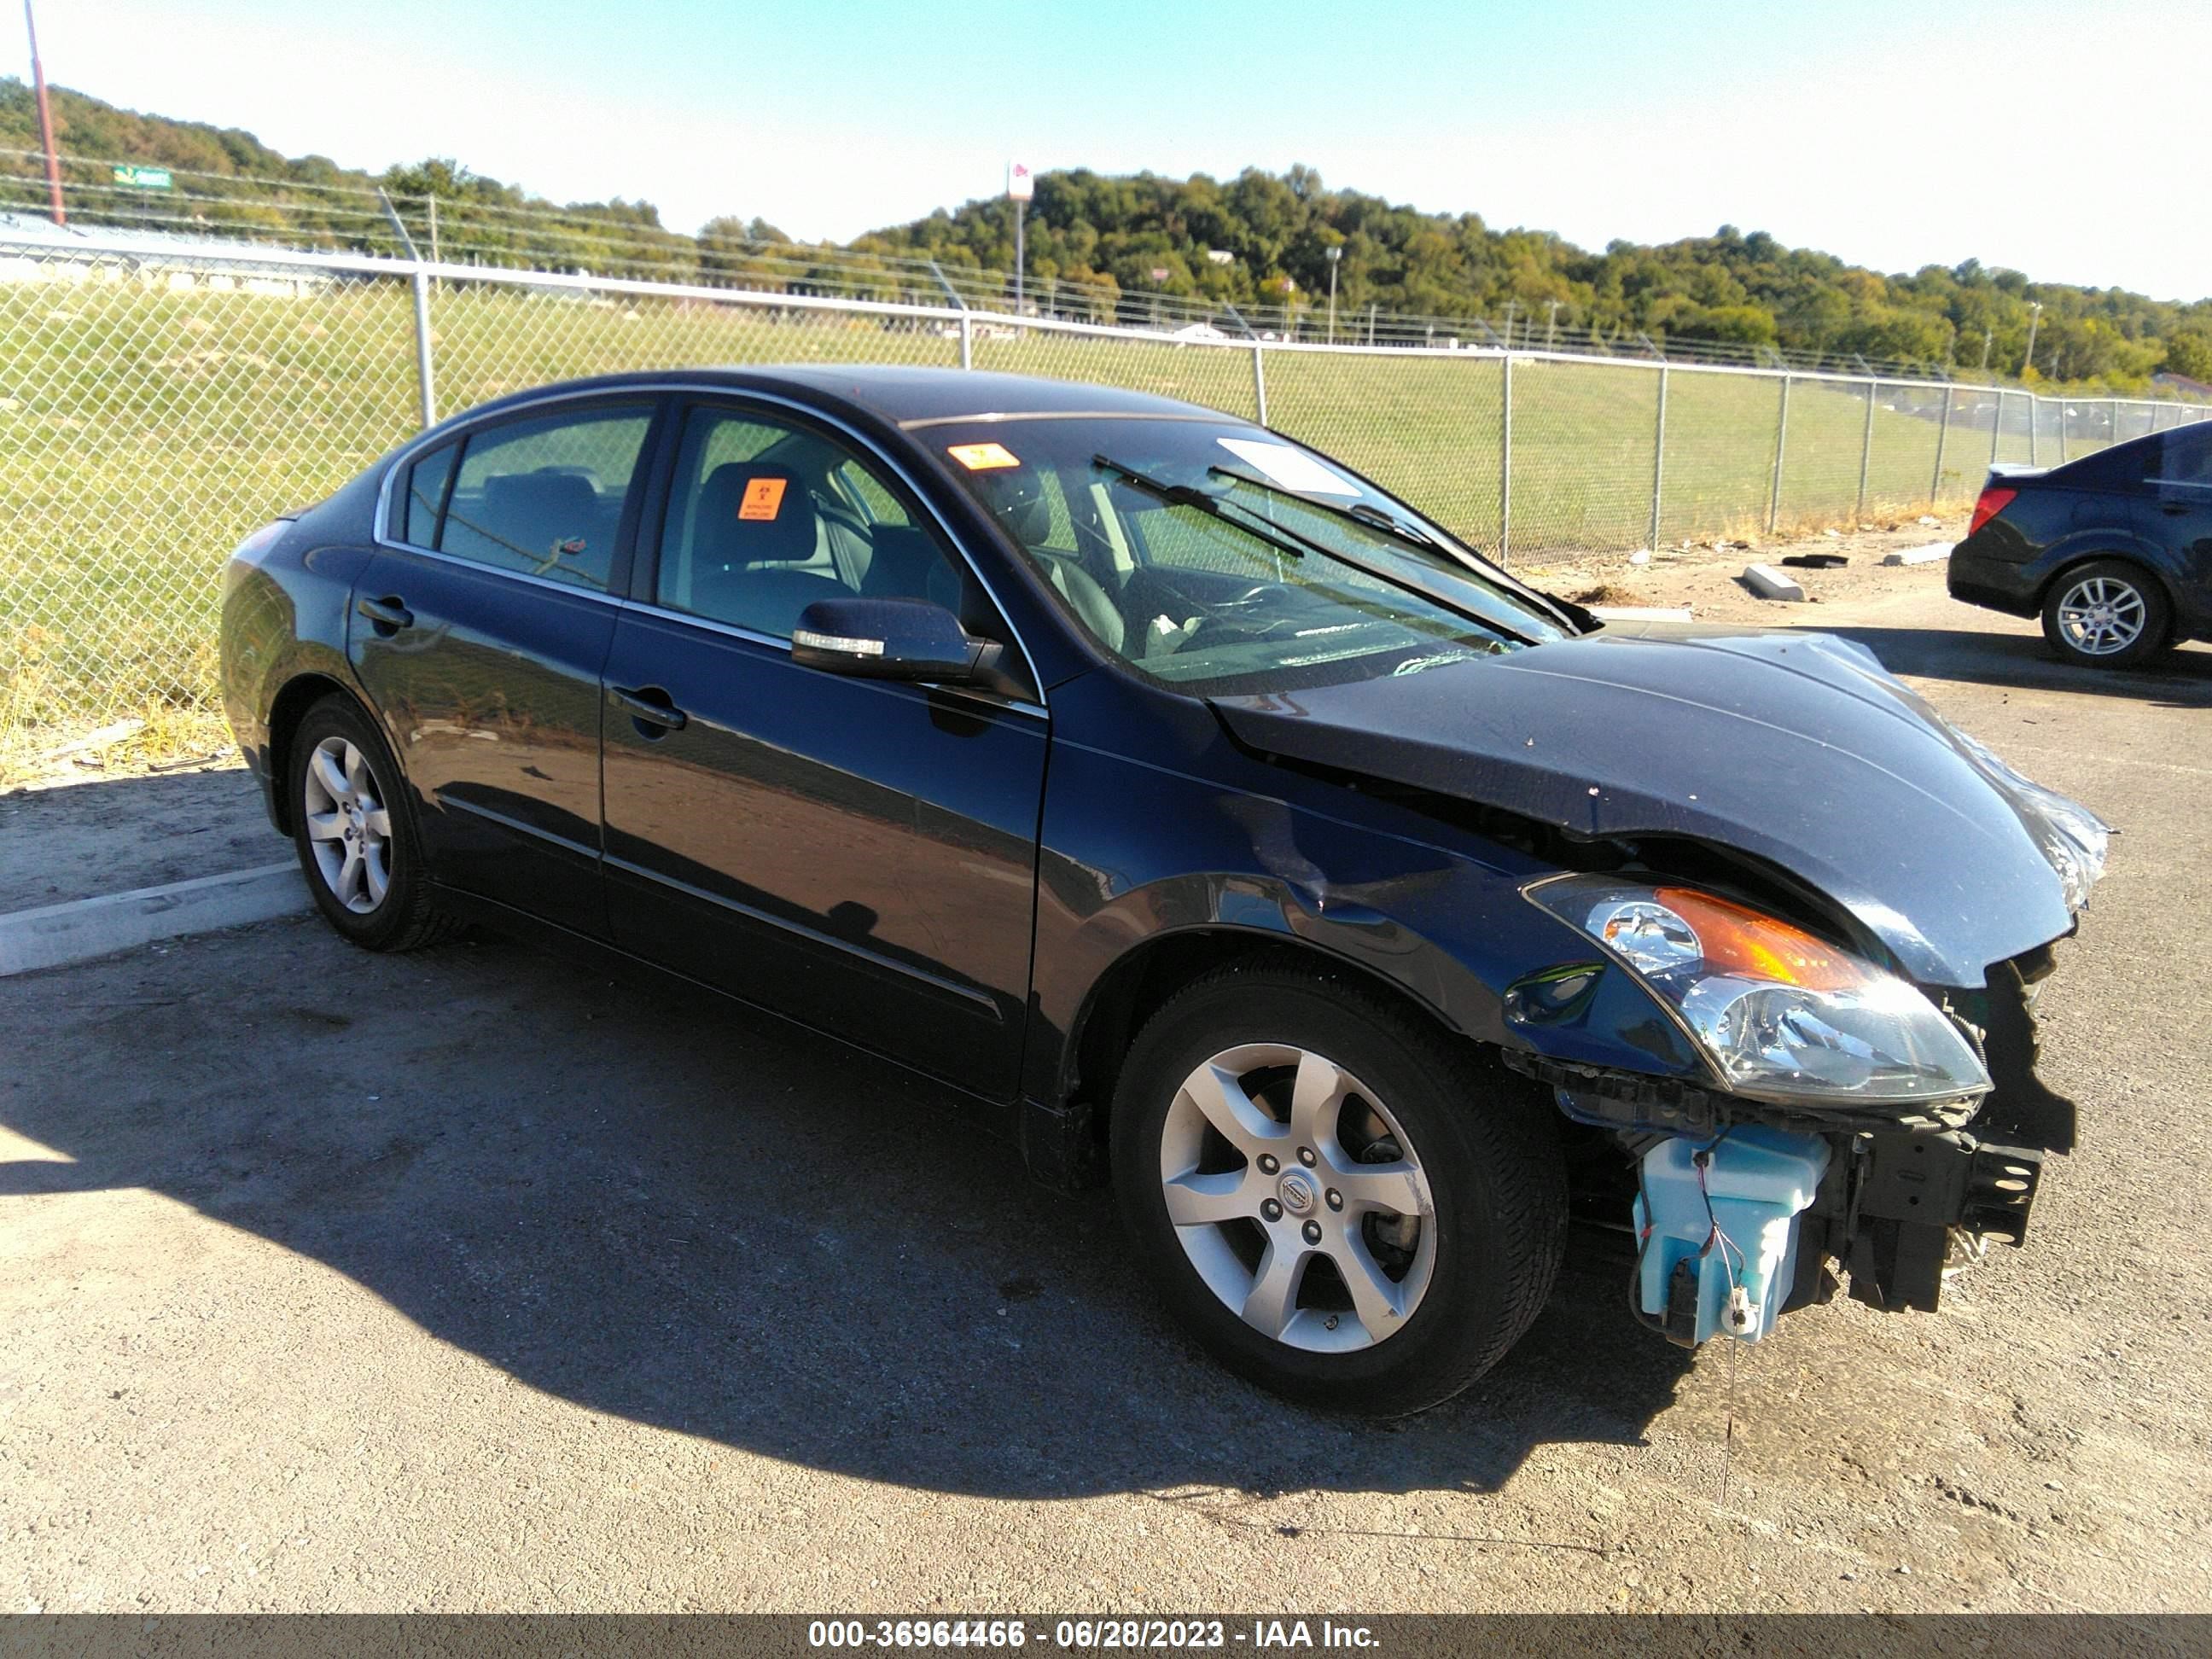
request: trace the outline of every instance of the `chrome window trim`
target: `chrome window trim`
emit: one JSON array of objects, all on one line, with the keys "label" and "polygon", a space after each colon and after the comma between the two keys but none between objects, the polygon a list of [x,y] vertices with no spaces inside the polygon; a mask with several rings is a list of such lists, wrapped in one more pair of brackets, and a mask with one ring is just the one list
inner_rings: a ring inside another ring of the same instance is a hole
[{"label": "chrome window trim", "polygon": [[378,548],[443,562],[462,569],[494,575],[621,609],[626,602],[619,596],[600,589],[510,569],[410,544],[392,542],[380,537],[375,538]]},{"label": "chrome window trim", "polygon": [[[886,468],[906,487],[940,540],[964,562],[998,611],[1038,692],[1037,704],[989,700],[992,708],[1044,711],[1044,680],[999,589],[970,550],[938,511],[912,471],[841,418],[798,399],[771,392],[684,380],[668,380],[617,389],[604,387],[550,389],[507,405],[478,421],[441,424],[402,446],[387,465],[380,484],[370,533],[374,545],[443,560],[465,568],[496,574],[721,629],[730,626],[655,605],[502,568],[392,538],[388,533],[394,482],[421,456],[442,442],[465,440],[482,426],[495,425],[542,405],[582,400],[651,402],[665,397],[692,397],[765,404],[833,428],[859,453]],[[744,629],[732,629],[738,635],[787,646]],[[634,546],[630,563],[633,574],[639,563]]]},{"label": "chrome window trim", "polygon": [[912,432],[947,425],[1013,423],[1036,421],[1085,420],[1147,420],[1235,424],[1265,432],[1266,428],[1249,418],[1225,412],[1212,411],[1205,412],[1066,410],[1025,411],[991,411],[971,414],[919,417],[896,423],[902,431]]}]

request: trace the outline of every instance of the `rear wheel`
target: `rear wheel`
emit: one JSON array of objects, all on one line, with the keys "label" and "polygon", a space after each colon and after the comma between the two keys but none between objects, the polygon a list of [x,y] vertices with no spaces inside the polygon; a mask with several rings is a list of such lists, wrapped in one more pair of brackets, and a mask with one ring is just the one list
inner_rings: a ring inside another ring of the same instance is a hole
[{"label": "rear wheel", "polygon": [[1548,1106],[1520,1080],[1357,985],[1297,969],[1231,969],[1194,983],[1148,1020],[1133,1044],[1113,1105],[1112,1154],[1118,1203],[1139,1253],[1171,1307],[1218,1360],[1258,1384],[1304,1402],[1382,1416],[1419,1410],[1459,1392],[1498,1359],[1532,1322],[1547,1296],[1560,1255],[1565,1217],[1565,1171]]},{"label": "rear wheel", "polygon": [[371,723],[349,700],[331,696],[309,708],[289,743],[289,786],[295,846],[313,898],[327,921],[349,942],[377,951],[405,951],[432,943],[449,932],[453,923],[437,908],[423,866],[413,821],[402,798],[399,771]]},{"label": "rear wheel", "polygon": [[2171,608],[2160,583],[2136,565],[2122,560],[2106,558],[2063,573],[2047,593],[2042,612],[2044,634],[2053,652],[2063,660],[2100,668],[2137,665],[2166,647],[2171,629]]}]

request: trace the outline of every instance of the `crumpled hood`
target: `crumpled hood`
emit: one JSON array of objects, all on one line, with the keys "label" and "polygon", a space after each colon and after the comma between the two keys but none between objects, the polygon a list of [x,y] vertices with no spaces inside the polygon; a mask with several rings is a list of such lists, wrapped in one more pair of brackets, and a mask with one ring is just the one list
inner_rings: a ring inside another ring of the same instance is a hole
[{"label": "crumpled hood", "polygon": [[1649,624],[1409,673],[1312,690],[1217,699],[1213,706],[1233,735],[1250,749],[1503,808],[1586,837],[1685,836],[1742,850],[1786,870],[1849,910],[1923,983],[1978,988],[1987,967],[2063,935],[2103,865],[2106,827],[2084,807],[2031,782],[1944,720],[1863,648],[1831,635]]}]

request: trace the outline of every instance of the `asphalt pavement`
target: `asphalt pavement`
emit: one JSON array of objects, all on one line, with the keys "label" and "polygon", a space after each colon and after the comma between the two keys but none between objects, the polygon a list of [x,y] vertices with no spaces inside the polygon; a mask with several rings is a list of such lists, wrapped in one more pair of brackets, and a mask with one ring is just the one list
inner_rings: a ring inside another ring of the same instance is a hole
[{"label": "asphalt pavement", "polygon": [[[1500,1609],[2203,1609],[2212,1605],[2212,1303],[2209,963],[2199,953],[2212,891],[2203,805],[2212,781],[2212,651],[2192,647],[2143,676],[2095,677],[2048,663],[2027,626],[1949,605],[1937,569],[1759,616],[1856,636],[2028,775],[2082,799],[2120,826],[2110,875],[2045,997],[2045,1076],[2082,1102],[2082,1150],[2051,1164],[2030,1240],[1954,1281],[1941,1316],[1881,1316],[1849,1301],[1790,1316],[1769,1343],[1681,1354],[1627,1319],[1621,1263],[1583,1239],[1536,1328],[1498,1370],[1458,1401],[1413,1420],[1376,1426],[1292,1409],[1224,1376],[1170,1327],[1133,1271],[1105,1199],[1049,1194],[921,1082],[738,1007],[489,938],[398,958],[353,951],[311,917],[177,940],[0,985],[0,1610],[788,1608],[894,1612]],[[89,823],[163,810],[185,788],[155,778],[75,785],[69,811]],[[242,865],[283,856],[246,816],[218,817]],[[43,848],[56,891],[97,862]]]}]

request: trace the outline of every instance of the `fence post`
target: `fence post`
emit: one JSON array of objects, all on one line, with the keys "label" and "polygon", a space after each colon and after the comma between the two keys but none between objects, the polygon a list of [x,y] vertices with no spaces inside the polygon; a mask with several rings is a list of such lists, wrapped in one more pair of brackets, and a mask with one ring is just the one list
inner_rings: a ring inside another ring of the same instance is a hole
[{"label": "fence post", "polygon": [[2063,465],[2068,458],[2068,422],[2069,410],[2067,399],[2062,395],[2057,401],[2057,438],[2060,464]]},{"label": "fence post", "polygon": [[1995,391],[1996,402],[1992,424],[1992,435],[1989,464],[1993,467],[1999,458],[2005,393],[2001,387]]},{"label": "fence post", "polygon": [[414,264],[411,280],[416,337],[419,401],[422,428],[426,430],[436,423],[428,272],[412,238],[390,196],[380,187],[376,193],[405,253]]},{"label": "fence post", "polygon": [[972,369],[973,341],[971,317],[965,300],[951,283],[939,264],[933,259],[927,262],[928,269],[939,286],[960,313],[959,332],[960,367],[965,372]]},{"label": "fence post", "polygon": [[1878,382],[1871,379],[1867,381],[1866,407],[1863,435],[1862,461],[1859,474],[1856,520],[1864,520],[1869,481],[1872,434]]},{"label": "fence post", "polygon": [[1651,512],[1648,548],[1656,554],[1658,550],[1662,509],[1664,451],[1668,396],[1668,368],[1662,357],[1658,371],[1658,378]]},{"label": "fence post", "polygon": [[1256,338],[1252,343],[1252,367],[1258,424],[1264,428],[1269,423],[1263,363],[1263,346]]},{"label": "fence post", "polygon": [[412,277],[413,299],[421,419],[424,430],[434,425],[437,420],[429,304],[429,280],[426,268],[418,261]]},{"label": "fence post", "polygon": [[1939,429],[1939,439],[1930,489],[1929,508],[1933,514],[1938,501],[1952,412],[1954,388],[1947,385],[1944,391],[1943,406]]},{"label": "fence post", "polygon": [[1503,374],[1500,464],[1500,512],[1498,544],[1498,562],[1504,565],[1510,559],[1511,513],[1512,414],[1513,361],[1510,350],[1501,358]]},{"label": "fence post", "polygon": [[2028,417],[2030,444],[2029,465],[2033,466],[2039,465],[2039,419],[2041,398],[2035,394],[2028,393]]},{"label": "fence post", "polygon": [[1770,487],[1769,511],[1767,516],[1767,532],[1771,538],[1778,533],[1779,495],[1784,471],[1792,376],[1786,370],[1781,378],[1774,455]]}]

